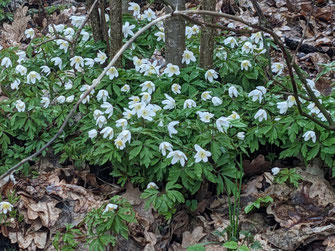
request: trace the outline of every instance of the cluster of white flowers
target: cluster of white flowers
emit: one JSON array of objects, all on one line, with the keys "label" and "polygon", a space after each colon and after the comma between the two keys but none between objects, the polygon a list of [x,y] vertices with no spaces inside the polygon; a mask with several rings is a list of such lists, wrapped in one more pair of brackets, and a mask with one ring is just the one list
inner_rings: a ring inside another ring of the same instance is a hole
[{"label": "cluster of white flowers", "polygon": [[145,10],[143,14],[140,14],[141,8],[140,10],[140,6],[136,3],[134,2],[130,2],[129,5],[128,10],[133,11],[133,16],[138,19],[141,20],[145,20],[145,19],[150,22],[151,21],[155,19],[156,19],[156,17],[155,13],[152,9],[148,8],[149,9]]},{"label": "cluster of white flowers", "polygon": [[277,103],[277,108],[279,109],[279,113],[282,114],[286,114],[286,113],[288,109],[289,108],[294,106],[295,104],[296,106],[296,101],[294,96],[293,95],[289,95],[286,101],[280,102]]},{"label": "cluster of white flowers", "polygon": [[[249,40],[250,41],[245,41],[249,39],[245,37],[243,38],[245,39],[241,38],[241,43],[243,43],[241,50],[242,54],[251,54],[256,55],[263,54],[267,51],[264,48],[263,40],[261,31],[256,33],[253,33]],[[231,36],[224,39],[224,45],[233,49],[238,46],[238,42],[236,38],[232,36]],[[243,71],[247,71],[252,68],[252,63],[248,60],[242,60],[240,66],[241,70]],[[227,53],[221,45],[217,49],[217,56],[222,59],[225,60],[227,59]],[[229,23],[230,28],[234,28],[234,25],[230,24]],[[272,67],[276,67],[278,66],[274,63]]]},{"label": "cluster of white flowers", "polygon": [[[188,159],[187,157],[182,151],[178,150],[173,151],[173,146],[168,142],[161,142],[159,146],[159,150],[160,150],[163,156],[167,156],[167,158],[172,158],[171,163],[173,165],[179,162],[183,167]],[[211,152],[207,151],[202,148],[197,144],[194,145],[196,152],[196,153],[194,157],[196,163],[203,161],[204,162],[208,162],[208,157],[212,156],[211,155]],[[168,156],[167,151],[169,151]]]},{"label": "cluster of white flowers", "polygon": [[259,101],[260,104],[263,99],[266,93],[266,88],[262,86],[257,86],[255,90],[251,91],[248,95],[248,97],[251,97],[253,102]]},{"label": "cluster of white flowers", "polygon": [[193,27],[187,26],[186,26],[185,30],[185,34],[188,39],[190,39],[193,35],[197,35],[200,31],[200,30],[199,26],[195,25],[191,26]]},{"label": "cluster of white flowers", "polygon": [[70,17],[71,23],[73,26],[78,28],[84,23],[86,16],[72,16]]},{"label": "cluster of white flowers", "polygon": [[[216,117],[212,111],[200,110],[203,102],[210,102],[215,107],[222,105],[223,101],[219,96],[215,96],[215,91],[206,90],[201,93],[201,99],[197,100],[194,96],[185,99],[181,104],[175,100],[173,95],[163,92],[165,99],[161,101],[161,106],[151,103],[156,97],[156,87],[152,81],[145,81],[139,85],[141,93],[129,97],[128,106],[121,111],[123,117],[115,120],[113,126],[109,121],[113,115],[114,107],[109,101],[110,95],[106,89],[100,89],[95,96],[101,107],[92,111],[96,129],[88,130],[88,137],[92,139],[99,135],[106,140],[114,140],[114,144],[117,149],[122,150],[126,148],[126,143],[130,144],[132,136],[130,119],[135,117],[143,121],[153,121],[159,125],[166,128],[170,138],[177,136],[181,121],[165,121],[162,117],[156,116],[159,110],[173,110],[182,105],[183,109],[194,109],[199,120],[205,124],[213,123],[219,132],[226,133],[241,116],[234,111],[229,115]],[[180,75],[179,67],[170,63],[162,70],[158,61],[134,56],[133,63],[136,70],[145,76],[165,74],[169,78]],[[223,42],[225,46],[234,49],[241,45],[241,53],[257,55],[265,52],[262,33],[253,33],[250,39],[240,39],[240,43],[235,37],[227,37]],[[53,71],[46,64],[40,67],[42,76],[37,71],[30,71],[24,66],[25,52],[17,52],[19,64],[15,67],[15,73],[21,76],[26,76],[26,84],[38,84],[43,77],[47,76]],[[77,71],[82,72],[85,67],[90,68],[95,64],[104,65],[107,59],[107,54],[99,50],[95,58],[84,58],[80,56],[74,56],[70,58],[70,66]],[[60,50],[67,54],[70,44],[67,40],[72,40],[75,33],[74,29],[61,24],[48,27],[51,34],[60,33],[67,39],[59,39],[55,42]],[[174,150],[171,143],[165,141],[159,144],[159,151],[167,158],[171,158],[171,165],[178,163],[184,167],[189,158],[180,150]],[[145,19],[149,21],[156,18],[155,13],[150,9],[145,10],[144,14],[140,14],[140,6],[132,1],[129,8],[135,17],[141,20]],[[264,86],[258,86],[247,95],[254,102],[262,103],[266,96],[267,90]],[[195,163],[201,162],[207,162],[212,153],[207,151],[197,144],[193,145],[195,150],[194,159]],[[296,98],[290,94],[285,101],[276,103],[279,114],[286,114],[288,109],[296,105]],[[193,52],[190,47],[183,52],[181,63],[187,65],[197,61]],[[242,88],[231,84],[227,84],[228,95],[232,99],[243,97],[244,93],[238,92]],[[127,22],[121,27],[125,39],[134,35],[135,25]],[[265,108],[257,110],[253,117],[258,122],[267,121],[269,114]],[[205,74],[205,80],[211,83],[219,79],[219,73],[212,69],[208,69]],[[307,107],[312,115],[317,115],[322,121],[327,120],[314,103],[310,103]],[[67,96],[59,95],[52,102],[60,104],[74,101],[75,95]],[[199,26],[186,26],[186,37],[190,38],[199,33]],[[71,16],[71,22],[74,27],[82,26],[86,16]],[[119,71],[114,67],[110,67],[106,73],[110,81],[119,77]],[[276,62],[271,65],[272,72],[280,75],[284,68],[284,64]],[[59,57],[50,58],[53,66],[63,70],[63,60]],[[252,63],[248,60],[240,60],[240,68],[243,72],[252,68]],[[314,131],[308,131],[303,134],[304,141],[311,140],[316,143],[316,135]],[[171,86],[171,92],[175,95],[181,94],[182,88],[180,84],[174,82]],[[13,66],[10,57],[2,57],[1,66],[7,69]],[[16,100],[15,107],[18,112],[25,112],[26,104],[21,100]],[[159,26],[159,31],[154,34],[159,42],[165,40],[164,28]],[[41,99],[41,107],[48,108],[51,102],[47,93]],[[18,90],[21,84],[21,79],[15,79],[10,85],[13,90]],[[312,80],[306,80],[316,96],[321,96]],[[34,29],[28,29],[24,32],[28,39],[33,39],[35,35]],[[88,103],[96,91],[92,90],[83,100],[82,104]],[[242,142],[246,136],[245,132],[239,131],[234,136]],[[114,204],[108,204],[104,212],[117,210],[118,206]],[[73,88],[72,80],[67,80],[64,84],[65,91]],[[87,31],[81,30],[82,41],[87,41],[90,36]],[[124,84],[120,90],[124,93],[129,93],[131,89],[128,84]],[[81,93],[80,98],[92,86],[84,85],[80,88]],[[225,61],[228,55],[222,46],[219,50],[222,57]],[[158,189],[157,185],[151,181],[146,188]],[[0,210],[2,210],[3,204],[0,203]],[[9,212],[12,207],[6,208]]]}]

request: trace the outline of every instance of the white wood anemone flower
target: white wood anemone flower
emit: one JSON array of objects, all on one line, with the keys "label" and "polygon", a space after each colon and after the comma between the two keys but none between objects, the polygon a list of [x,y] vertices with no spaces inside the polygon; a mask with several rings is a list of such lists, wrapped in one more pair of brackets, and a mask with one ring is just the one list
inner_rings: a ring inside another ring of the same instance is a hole
[{"label": "white wood anemone flower", "polygon": [[317,142],[316,141],[316,135],[314,131],[310,130],[306,132],[303,134],[303,137],[306,142],[307,141],[312,140],[313,143]]},{"label": "white wood anemone flower", "polygon": [[175,150],[177,151],[172,151],[168,154],[167,158],[171,158],[172,156],[172,159],[171,164],[173,165],[177,163],[178,162],[182,165],[180,166],[184,166],[186,161],[187,161],[187,158],[185,154],[179,150]]},{"label": "white wood anemone flower", "polygon": [[194,145],[195,149],[197,152],[194,157],[195,158],[195,162],[198,163],[201,161],[206,162],[208,162],[208,157],[210,157],[212,155],[211,152],[207,151],[202,148],[197,144]]},{"label": "white wood anemone flower", "polygon": [[9,212],[12,210],[13,206],[11,203],[7,202],[0,202],[0,212],[4,214],[8,214],[6,213]]},{"label": "white wood anemone flower", "polygon": [[157,183],[152,182],[148,183],[147,188],[148,189],[157,189],[158,191],[159,187],[155,184]]},{"label": "white wood anemone flower", "polygon": [[160,142],[159,149],[164,157],[165,155],[166,157],[167,152],[165,151],[169,151],[169,152],[173,151],[173,149],[172,144],[171,144],[168,142],[162,142],[161,144]]},{"label": "white wood anemone flower", "polygon": [[108,204],[107,205],[104,211],[102,212],[104,213],[111,212],[115,212],[115,211],[118,207],[118,205],[110,203]]}]

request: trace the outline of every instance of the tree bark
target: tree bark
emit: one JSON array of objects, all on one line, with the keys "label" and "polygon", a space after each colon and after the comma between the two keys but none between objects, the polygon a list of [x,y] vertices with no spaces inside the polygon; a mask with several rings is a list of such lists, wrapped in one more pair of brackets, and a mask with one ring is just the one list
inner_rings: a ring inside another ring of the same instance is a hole
[{"label": "tree bark", "polygon": [[[99,4],[96,4],[96,5],[93,10],[90,17],[91,26],[92,28],[93,38],[95,42],[102,41],[103,39],[102,31],[100,23],[100,18],[98,10]],[[87,9],[90,9],[95,0],[87,0]]]},{"label": "tree bark", "polygon": [[122,12],[123,14],[127,14],[131,15],[132,13],[132,11],[128,10],[130,0],[122,0]]},{"label": "tree bark", "polygon": [[101,19],[102,35],[104,40],[106,44],[107,55],[111,55],[111,51],[110,42],[108,35],[108,29],[107,22],[105,16],[105,12],[106,4],[105,0],[101,0],[100,5],[101,15]]},{"label": "tree bark", "polygon": [[[110,12],[111,32],[110,36],[111,40],[110,57],[113,58],[122,46],[122,40],[123,36],[122,29],[122,0],[110,0],[109,2],[110,8]],[[121,58],[116,62],[116,66],[121,66]]]},{"label": "tree bark", "polygon": [[[182,55],[185,49],[185,20],[181,17],[173,17],[167,20],[166,20],[164,25],[165,31],[165,58],[167,63],[171,63],[180,67],[184,67],[181,62],[182,60]],[[185,0],[166,0],[176,9],[181,10],[185,10]]]},{"label": "tree bark", "polygon": [[[209,69],[213,67],[213,62],[214,42],[215,30],[208,27],[203,27],[201,28],[200,49],[200,58],[199,62],[200,66],[201,67],[205,69]],[[203,10],[210,10],[215,11],[216,1],[217,0],[202,0],[202,4]],[[209,16],[204,16],[204,21],[208,23],[213,23],[215,17],[207,15]]]}]

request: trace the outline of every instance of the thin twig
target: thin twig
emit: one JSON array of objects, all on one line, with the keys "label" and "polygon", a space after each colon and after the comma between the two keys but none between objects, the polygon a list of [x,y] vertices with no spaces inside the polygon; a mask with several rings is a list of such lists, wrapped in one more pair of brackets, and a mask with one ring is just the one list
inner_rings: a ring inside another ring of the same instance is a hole
[{"label": "thin twig", "polygon": [[72,41],[65,38],[57,35],[56,37],[46,40],[40,43],[33,46],[34,50],[35,49],[41,46],[42,45],[52,41],[59,40],[63,40],[69,42],[70,44],[74,43]]},{"label": "thin twig", "polygon": [[251,0],[253,6],[256,12],[259,17],[259,23],[262,27],[262,25],[266,26],[267,23],[266,20],[265,16],[263,12],[257,2],[257,0]]},{"label": "thin twig", "polygon": [[255,31],[244,29],[245,30],[230,28],[226,26],[215,24],[210,23],[202,21],[189,17],[188,15],[180,14],[182,17],[191,22],[199,25],[203,27],[206,26],[211,28],[225,30],[225,31],[229,31],[241,34],[250,34],[254,32]]},{"label": "thin twig", "polygon": [[305,38],[309,24],[310,24],[311,16],[313,15],[314,11],[314,6],[315,2],[313,0],[312,2],[312,8],[310,12],[307,20],[306,25],[303,32],[301,39],[294,53],[293,54],[291,63],[293,64],[295,61],[296,56]]},{"label": "thin twig", "polygon": [[76,42],[78,39],[82,30],[87,22],[95,6],[99,0],[95,0],[95,1],[90,8],[87,14],[86,15],[85,19],[81,25],[80,26],[76,33],[74,38],[73,41],[71,49],[71,54],[70,54],[72,58],[74,56],[75,46],[76,46]]}]

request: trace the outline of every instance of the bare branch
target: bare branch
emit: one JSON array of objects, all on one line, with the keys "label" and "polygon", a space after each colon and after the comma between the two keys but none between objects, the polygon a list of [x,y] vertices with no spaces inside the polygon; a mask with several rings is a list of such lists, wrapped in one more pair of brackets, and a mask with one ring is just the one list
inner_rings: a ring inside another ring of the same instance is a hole
[{"label": "bare branch", "polygon": [[191,22],[198,25],[202,26],[206,26],[211,28],[225,30],[225,31],[229,31],[241,34],[250,34],[256,31],[253,30],[243,29],[238,29],[230,28],[226,26],[215,24],[210,23],[198,20],[188,16],[189,15],[184,14],[180,14],[182,17]]},{"label": "bare branch", "polygon": [[314,7],[315,3],[314,0],[312,2],[312,8],[307,19],[306,25],[303,32],[301,39],[297,47],[296,48],[295,53],[294,51],[291,63],[293,64],[295,62],[295,58],[305,38],[308,27],[310,23],[311,17],[313,15],[314,11]]},{"label": "bare branch", "polygon": [[71,49],[71,57],[75,56],[74,55],[75,48],[76,44],[76,42],[78,39],[82,30],[87,22],[95,6],[99,0],[95,0],[91,7],[90,8],[83,23],[80,26],[74,37]]}]

